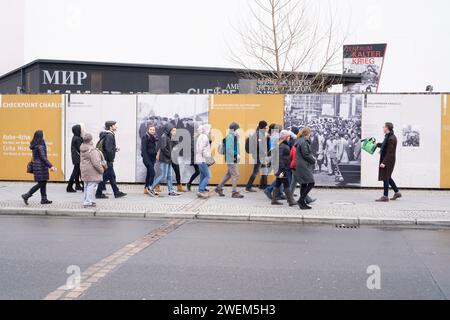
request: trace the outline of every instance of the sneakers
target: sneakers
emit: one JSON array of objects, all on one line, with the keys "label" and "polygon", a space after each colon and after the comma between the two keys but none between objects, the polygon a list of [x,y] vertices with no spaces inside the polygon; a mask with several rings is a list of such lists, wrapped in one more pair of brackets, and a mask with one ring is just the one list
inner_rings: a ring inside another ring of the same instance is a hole
[{"label": "sneakers", "polygon": [[267,189],[266,190],[265,188],[264,193],[270,201],[271,199],[272,201],[272,196],[271,192]]},{"label": "sneakers", "polygon": [[236,199],[240,199],[244,198],[244,196],[238,192],[233,192],[232,194],[232,198]]},{"label": "sneakers", "polygon": [[107,197],[106,195],[102,193],[101,195],[96,195],[96,199],[108,199],[108,195]]},{"label": "sneakers", "polygon": [[201,192],[197,193],[198,198],[203,199],[207,199],[209,198],[209,194],[206,192]]},{"label": "sneakers", "polygon": [[398,192],[393,196],[394,197],[390,199],[393,201],[395,201],[403,197],[401,193],[399,192]]},{"label": "sneakers", "polygon": [[83,209],[95,208],[96,206],[96,204],[94,203],[86,205],[82,206],[85,208]]},{"label": "sneakers", "polygon": [[122,192],[118,192],[120,193],[115,194],[115,198],[117,199],[122,198],[126,196],[127,196],[127,194]]},{"label": "sneakers", "polygon": [[309,206],[305,203],[307,202],[301,201],[299,199],[298,203],[300,210],[312,210],[312,207]]},{"label": "sneakers", "polygon": [[244,190],[248,193],[257,193],[258,191],[252,188],[247,188]]},{"label": "sneakers", "polygon": [[41,205],[49,205],[53,203],[54,202],[47,200],[49,199],[42,199],[41,201]]},{"label": "sneakers", "polygon": [[381,197],[380,199],[374,200],[377,202],[388,202],[390,201],[388,197],[386,196]]},{"label": "sneakers", "polygon": [[222,189],[220,188],[216,188],[215,191],[218,195],[218,196],[223,197],[225,197],[225,194],[224,194]]},{"label": "sneakers", "polygon": [[175,197],[182,196],[178,193],[174,192],[170,192],[168,196],[171,197]]}]

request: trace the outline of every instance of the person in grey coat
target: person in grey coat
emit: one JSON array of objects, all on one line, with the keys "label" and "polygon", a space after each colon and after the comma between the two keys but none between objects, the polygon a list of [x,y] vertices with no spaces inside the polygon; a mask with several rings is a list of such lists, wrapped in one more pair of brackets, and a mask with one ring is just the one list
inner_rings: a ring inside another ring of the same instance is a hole
[{"label": "person in grey coat", "polygon": [[300,198],[298,202],[300,209],[304,210],[308,210],[312,209],[306,202],[306,198],[315,185],[315,181],[313,173],[314,168],[316,163],[316,159],[312,156],[311,139],[310,140],[311,132],[310,128],[305,128],[300,131],[296,144],[297,153],[296,156],[296,163],[295,178],[301,186]]}]

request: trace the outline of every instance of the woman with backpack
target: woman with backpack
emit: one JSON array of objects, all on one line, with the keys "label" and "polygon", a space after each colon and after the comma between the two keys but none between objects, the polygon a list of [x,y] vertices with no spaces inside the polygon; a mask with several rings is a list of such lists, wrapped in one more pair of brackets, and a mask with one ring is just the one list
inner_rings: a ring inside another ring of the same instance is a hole
[{"label": "woman with backpack", "polygon": [[81,180],[85,183],[84,194],[84,207],[87,208],[96,206],[94,201],[95,197],[95,192],[97,188],[99,182],[102,181],[105,168],[107,168],[107,165],[100,150],[96,149],[93,143],[93,138],[91,134],[85,134],[82,144],[80,148],[80,158]]},{"label": "woman with backpack", "polygon": [[47,197],[46,187],[49,179],[49,170],[56,173],[57,169],[49,162],[47,155],[47,148],[46,143],[44,139],[44,134],[42,130],[37,130],[34,135],[29,147],[32,151],[32,160],[29,165],[29,172],[34,174],[34,180],[38,183],[30,189],[27,193],[22,195],[22,198],[25,204],[28,205],[28,201],[39,189],[41,194],[41,204],[44,205],[52,204],[52,201],[49,201]]}]

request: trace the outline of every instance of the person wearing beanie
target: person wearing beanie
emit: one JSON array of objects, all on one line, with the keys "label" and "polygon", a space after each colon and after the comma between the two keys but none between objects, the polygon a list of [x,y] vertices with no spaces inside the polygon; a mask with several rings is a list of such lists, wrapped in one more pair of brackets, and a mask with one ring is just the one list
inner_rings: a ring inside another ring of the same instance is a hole
[{"label": "person wearing beanie", "polygon": [[234,122],[229,125],[229,132],[223,141],[222,141],[226,165],[227,165],[227,171],[215,191],[219,196],[224,197],[223,189],[226,183],[230,180],[232,181],[232,198],[239,199],[245,198],[240,194],[237,188],[238,180],[239,176],[239,172],[238,168],[240,160],[240,154],[239,133],[240,125]]},{"label": "person wearing beanie", "polygon": [[[247,183],[246,188],[246,192],[251,193],[256,192],[253,188],[254,181],[255,181],[257,176],[260,172],[263,165],[266,165],[267,151],[268,144],[267,139],[267,134],[266,132],[268,123],[262,119],[259,123],[255,133],[250,135],[246,140],[246,151],[251,154],[254,160],[253,170],[251,175]],[[261,174],[260,186],[263,186],[267,185],[267,176]]]},{"label": "person wearing beanie", "polygon": [[278,148],[272,149],[274,153],[278,150],[278,160],[277,162],[279,167],[275,168],[274,167],[276,179],[274,188],[272,194],[272,205],[282,205],[282,203],[277,200],[281,186],[283,186],[289,206],[295,206],[296,203],[290,190],[289,186],[290,164],[291,163],[289,142],[291,138],[292,133],[286,130],[282,130],[278,136]]},{"label": "person wearing beanie", "polygon": [[86,208],[95,207],[94,197],[95,191],[99,182],[102,181],[102,176],[104,172],[106,164],[103,157],[102,153],[95,147],[93,143],[93,139],[92,135],[88,133],[84,135],[83,142],[80,148],[80,160],[81,180],[85,183],[84,194],[84,207]]},{"label": "person wearing beanie", "polygon": [[105,199],[109,198],[102,192],[106,189],[106,183],[109,181],[114,193],[115,198],[121,198],[127,195],[120,191],[117,185],[116,179],[116,175],[114,169],[114,163],[117,152],[120,150],[116,145],[116,141],[117,121],[107,121],[105,124],[105,131],[100,134],[100,139],[96,147],[102,152],[107,164],[107,168],[103,175],[103,180],[99,183],[96,194],[96,199]]}]

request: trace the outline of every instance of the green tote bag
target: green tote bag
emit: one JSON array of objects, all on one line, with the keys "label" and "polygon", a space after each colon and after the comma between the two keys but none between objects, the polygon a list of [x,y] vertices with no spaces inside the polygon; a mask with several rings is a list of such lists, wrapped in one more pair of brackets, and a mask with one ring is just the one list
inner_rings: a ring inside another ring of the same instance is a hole
[{"label": "green tote bag", "polygon": [[377,148],[376,138],[369,138],[362,141],[362,149],[372,155],[374,154]]}]

